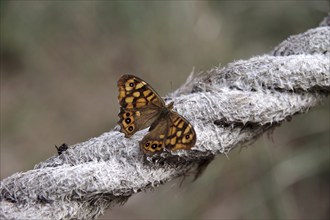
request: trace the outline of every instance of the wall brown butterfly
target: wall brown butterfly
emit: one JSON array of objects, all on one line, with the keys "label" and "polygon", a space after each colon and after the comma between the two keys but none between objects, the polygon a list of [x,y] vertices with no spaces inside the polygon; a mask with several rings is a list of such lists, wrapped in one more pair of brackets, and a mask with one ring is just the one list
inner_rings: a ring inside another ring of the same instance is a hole
[{"label": "wall brown butterfly", "polygon": [[140,147],[144,153],[149,154],[157,153],[163,151],[166,149],[173,151],[181,149],[187,150],[193,147],[196,142],[196,134],[193,127],[183,116],[172,110],[173,106],[173,102],[167,105],[151,86],[141,79],[132,75],[124,75],[118,80],[119,96],[120,112],[118,115],[120,119],[118,123],[121,127],[121,132],[125,133],[125,137],[129,137],[138,131],[143,129],[149,127],[149,132],[139,143]]}]

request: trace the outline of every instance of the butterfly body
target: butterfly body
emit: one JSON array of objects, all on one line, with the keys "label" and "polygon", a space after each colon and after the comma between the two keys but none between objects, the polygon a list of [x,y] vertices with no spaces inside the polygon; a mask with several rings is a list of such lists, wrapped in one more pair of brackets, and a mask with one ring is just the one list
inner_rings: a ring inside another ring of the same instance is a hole
[{"label": "butterfly body", "polygon": [[152,154],[161,152],[165,150],[169,150],[173,151],[181,149],[189,149],[194,146],[196,139],[196,134],[192,125],[182,116],[173,110],[173,102],[167,105],[166,105],[164,101],[156,92],[153,88],[141,79],[132,75],[123,75],[118,82],[119,94],[118,99],[121,106],[120,111],[118,115],[120,119],[118,123],[121,127],[121,132],[125,133],[125,137],[130,137],[136,132],[145,128],[149,127],[149,133],[138,143],[145,154]]},{"label": "butterfly body", "polygon": [[166,118],[169,117],[170,114],[172,109],[173,109],[173,106],[174,102],[172,102],[168,105],[163,107],[162,108],[160,111],[159,115],[156,120],[152,123],[149,129],[149,131],[153,130],[154,126],[155,128],[156,126],[162,118]]}]

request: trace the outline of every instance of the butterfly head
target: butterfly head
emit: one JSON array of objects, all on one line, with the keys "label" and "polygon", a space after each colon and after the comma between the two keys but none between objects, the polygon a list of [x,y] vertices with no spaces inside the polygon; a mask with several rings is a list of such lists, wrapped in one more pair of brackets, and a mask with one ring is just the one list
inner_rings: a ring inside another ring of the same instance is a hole
[{"label": "butterfly head", "polygon": [[174,102],[173,101],[166,106],[167,109],[172,110],[173,108]]}]

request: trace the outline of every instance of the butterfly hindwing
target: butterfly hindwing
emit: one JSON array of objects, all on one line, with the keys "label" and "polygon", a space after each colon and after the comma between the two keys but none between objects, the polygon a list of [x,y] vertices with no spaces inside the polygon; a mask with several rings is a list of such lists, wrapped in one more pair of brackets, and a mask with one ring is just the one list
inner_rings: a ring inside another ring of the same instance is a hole
[{"label": "butterfly hindwing", "polygon": [[165,147],[168,150],[174,151],[182,149],[185,150],[189,149],[193,147],[196,141],[196,134],[192,125],[183,117],[174,111],[170,111],[168,117],[164,118],[160,118],[154,123],[156,124],[152,130],[144,137],[140,143],[140,148],[147,154],[152,154],[163,151]]},{"label": "butterfly hindwing", "polygon": [[166,135],[170,125],[170,121],[166,118],[159,118],[151,125],[152,130],[150,130],[148,134],[144,136],[144,137],[139,143],[140,147],[143,151],[143,152],[148,154],[151,153],[151,154],[163,151],[165,146]]},{"label": "butterfly hindwing", "polygon": [[142,108],[140,109],[129,109],[121,108],[121,110],[119,114],[118,115],[120,119],[118,123],[121,127],[121,132],[125,133],[125,137],[129,137],[131,136],[138,131],[143,129],[149,127],[156,118],[158,117],[159,113],[157,109]]},{"label": "butterfly hindwing", "polygon": [[195,145],[196,139],[196,135],[195,131],[193,127],[184,117],[173,111],[172,110],[169,116],[171,122],[169,128],[167,132],[167,138],[165,142],[165,148],[174,151],[182,149],[186,150],[191,148]]}]

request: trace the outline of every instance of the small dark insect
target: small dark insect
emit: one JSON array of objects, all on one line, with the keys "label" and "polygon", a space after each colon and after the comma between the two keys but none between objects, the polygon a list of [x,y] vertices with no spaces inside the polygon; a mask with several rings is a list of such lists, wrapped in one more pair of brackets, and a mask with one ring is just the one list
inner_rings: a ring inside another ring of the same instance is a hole
[{"label": "small dark insect", "polygon": [[38,195],[37,198],[37,199],[40,203],[47,204],[51,204],[53,201],[49,199],[42,195]]},{"label": "small dark insect", "polygon": [[68,145],[65,143],[63,143],[63,144],[59,146],[59,147],[55,145],[56,149],[57,149],[58,155],[60,155],[65,151],[68,149]]},{"label": "small dark insect", "polygon": [[8,201],[12,203],[14,203],[18,202],[15,197],[15,196],[10,194],[9,192],[5,190],[6,191],[1,192],[4,194],[0,196],[0,201],[4,200],[3,199]]}]

